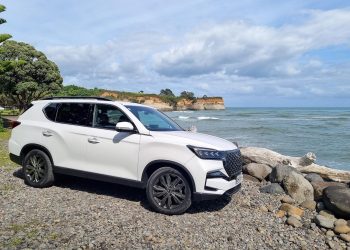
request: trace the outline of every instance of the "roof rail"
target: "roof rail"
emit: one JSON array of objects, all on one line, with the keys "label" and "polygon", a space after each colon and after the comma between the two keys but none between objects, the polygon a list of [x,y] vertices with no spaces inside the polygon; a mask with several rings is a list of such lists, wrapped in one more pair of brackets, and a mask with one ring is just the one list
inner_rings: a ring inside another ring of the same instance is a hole
[{"label": "roof rail", "polygon": [[67,99],[93,99],[107,101],[112,101],[112,100],[107,98],[94,96],[58,96],[54,97],[48,97],[40,99],[41,100],[50,100]]}]

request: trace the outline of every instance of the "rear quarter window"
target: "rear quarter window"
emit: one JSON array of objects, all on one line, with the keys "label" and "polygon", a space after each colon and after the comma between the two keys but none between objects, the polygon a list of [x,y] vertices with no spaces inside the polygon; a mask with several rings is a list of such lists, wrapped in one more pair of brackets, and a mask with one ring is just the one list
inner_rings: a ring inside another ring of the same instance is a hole
[{"label": "rear quarter window", "polygon": [[56,117],[58,103],[52,103],[50,104],[44,108],[44,113],[47,118],[48,119],[52,121],[55,121]]}]

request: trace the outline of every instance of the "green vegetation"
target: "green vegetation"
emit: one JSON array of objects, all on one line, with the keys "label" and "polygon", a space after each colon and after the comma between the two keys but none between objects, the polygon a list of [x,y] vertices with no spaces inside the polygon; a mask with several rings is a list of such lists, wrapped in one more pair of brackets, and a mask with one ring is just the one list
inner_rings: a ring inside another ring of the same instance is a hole
[{"label": "green vegetation", "polygon": [[55,94],[61,90],[62,86],[62,79],[57,65],[53,62],[47,59],[44,53],[38,51],[32,46],[23,42],[9,41],[5,41],[0,46],[0,61],[8,62],[6,66],[1,67],[0,72],[0,91],[13,102],[13,104],[21,110],[27,108],[31,101]]},{"label": "green vegetation", "polygon": [[66,85],[68,86],[64,86],[55,96],[100,96],[102,92],[102,90],[97,88],[91,89],[86,89],[86,88],[73,85]]},{"label": "green vegetation", "polygon": [[[0,43],[1,43],[11,38],[12,36],[9,34],[0,34]],[[0,4],[0,13],[5,11],[6,9],[6,7],[5,6]],[[2,18],[0,18],[0,25],[6,23],[6,20]]]},{"label": "green vegetation", "polygon": [[18,109],[6,109],[4,110],[0,110],[0,116],[18,116],[20,114],[20,110]]},{"label": "green vegetation", "polygon": [[10,130],[5,129],[3,132],[0,132],[0,167],[5,170],[10,171],[11,171],[16,168],[18,166],[9,159],[8,150],[7,146],[10,135]]}]

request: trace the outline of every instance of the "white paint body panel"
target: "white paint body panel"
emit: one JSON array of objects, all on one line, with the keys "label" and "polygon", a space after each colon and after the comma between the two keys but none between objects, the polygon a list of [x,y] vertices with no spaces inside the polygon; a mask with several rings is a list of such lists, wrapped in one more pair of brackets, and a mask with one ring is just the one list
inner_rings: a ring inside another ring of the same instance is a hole
[{"label": "white paint body panel", "polygon": [[[225,173],[223,162],[219,160],[205,160],[198,158],[186,145],[215,149],[223,151],[238,149],[233,143],[217,137],[203,134],[184,131],[156,132],[147,130],[143,125],[122,103],[116,102],[91,99],[71,100],[60,100],[46,100],[33,102],[34,106],[18,118],[20,125],[13,129],[9,143],[9,153],[19,156],[23,147],[28,144],[37,144],[46,148],[51,153],[53,162],[55,166],[128,179],[140,181],[145,167],[152,162],[162,160],[176,163],[183,166],[192,177],[196,187],[196,192],[204,193],[221,194],[239,184],[236,180],[228,181],[221,179],[205,179],[208,172],[218,170]],[[65,124],[54,122],[47,119],[42,110],[47,105],[53,102],[73,102],[97,104],[101,103],[116,106],[127,115],[137,128],[138,133],[120,132],[112,130]],[[217,189],[217,191],[209,191],[204,189],[205,185]],[[96,140],[98,143],[88,143],[91,139]],[[51,136],[43,136],[47,131]],[[129,105],[139,105],[129,103]]]}]

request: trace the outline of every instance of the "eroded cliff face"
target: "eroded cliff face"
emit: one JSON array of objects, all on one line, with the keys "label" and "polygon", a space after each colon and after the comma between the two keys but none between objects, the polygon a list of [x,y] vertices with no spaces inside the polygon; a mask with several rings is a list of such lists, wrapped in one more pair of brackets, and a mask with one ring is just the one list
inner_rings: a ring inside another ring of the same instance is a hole
[{"label": "eroded cliff face", "polygon": [[101,94],[101,97],[110,97],[119,101],[132,102],[139,103],[154,107],[161,110],[165,111],[180,110],[221,110],[225,109],[224,102],[223,98],[219,97],[214,97],[198,98],[194,100],[186,99],[180,99],[177,103],[173,105],[163,100],[159,97],[155,95],[149,96],[150,95],[131,96],[125,97],[125,95],[121,95],[116,92],[112,92],[106,91]]}]

